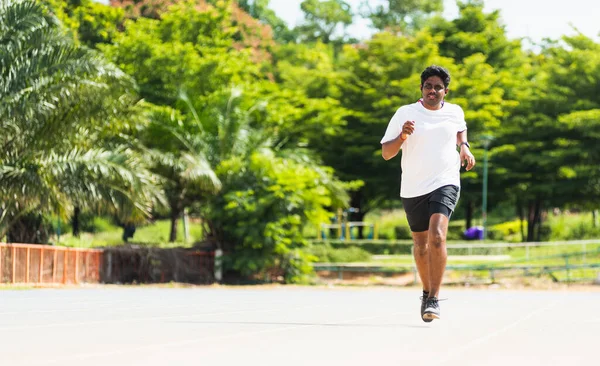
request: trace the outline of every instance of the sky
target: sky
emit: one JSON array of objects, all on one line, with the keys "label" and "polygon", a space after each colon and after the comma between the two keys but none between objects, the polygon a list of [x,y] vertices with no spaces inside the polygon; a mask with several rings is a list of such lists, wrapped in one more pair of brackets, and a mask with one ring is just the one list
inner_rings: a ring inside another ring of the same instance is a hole
[{"label": "sky", "polygon": [[[583,34],[599,41],[600,25],[598,18],[600,11],[600,0],[571,0],[567,1],[535,0],[484,0],[484,11],[490,11],[500,9],[502,21],[506,27],[508,38],[518,38],[529,37],[534,43],[538,43],[544,38],[557,39],[564,35],[571,35],[576,34],[570,24],[574,26]],[[299,24],[303,15],[300,9],[301,0],[270,0],[270,7],[283,19],[291,25]],[[369,21],[357,17],[354,24],[348,28],[348,32],[351,36],[361,39],[369,38],[372,31],[369,27]],[[444,15],[448,20],[458,17],[458,10],[455,0],[444,0]],[[363,0],[345,0],[356,12]],[[368,0],[376,5],[378,0]]]}]

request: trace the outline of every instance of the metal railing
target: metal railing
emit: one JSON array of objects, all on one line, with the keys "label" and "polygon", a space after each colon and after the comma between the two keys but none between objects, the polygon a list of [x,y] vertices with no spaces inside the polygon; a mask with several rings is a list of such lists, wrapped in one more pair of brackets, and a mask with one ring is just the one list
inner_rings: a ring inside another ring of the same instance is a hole
[{"label": "metal railing", "polygon": [[[548,275],[557,282],[594,281],[599,277],[595,270],[600,269],[600,239],[594,240],[558,241],[552,242],[498,243],[457,243],[447,244],[449,258],[446,270],[450,271],[461,272],[467,276],[471,276],[475,272],[479,273],[486,272],[493,283],[499,275],[538,276]],[[359,247],[364,244],[377,245],[395,245],[403,247],[410,247],[410,251],[403,256],[405,261],[410,255],[410,262],[400,264],[388,263],[317,263],[313,264],[314,271],[324,271],[337,273],[339,279],[343,279],[344,273],[378,273],[387,275],[413,273],[416,284],[418,276],[414,260],[412,243],[404,241],[380,241],[363,241],[355,244]],[[486,258],[485,263],[470,263],[462,264],[454,263],[449,259],[454,255],[463,259],[478,255]],[[522,250],[517,258],[511,256],[515,250]],[[575,275],[579,272],[587,271],[588,277]],[[502,254],[501,259],[494,260],[493,256]],[[353,243],[343,242],[342,247]]]}]

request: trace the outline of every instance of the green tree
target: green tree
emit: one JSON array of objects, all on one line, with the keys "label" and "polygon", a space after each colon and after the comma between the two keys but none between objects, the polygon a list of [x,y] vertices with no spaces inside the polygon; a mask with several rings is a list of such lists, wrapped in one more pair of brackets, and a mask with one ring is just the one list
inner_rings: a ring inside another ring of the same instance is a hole
[{"label": "green tree", "polygon": [[573,37],[565,37],[559,42],[551,42],[533,59],[535,67],[533,71],[521,83],[530,87],[529,96],[523,99],[497,146],[496,159],[504,173],[504,188],[517,196],[516,200],[521,210],[528,211],[523,215],[528,221],[527,241],[543,239],[542,217],[545,209],[586,202],[596,202],[595,184],[598,174],[597,166],[589,158],[595,155],[596,148],[591,141],[596,129],[594,119],[600,104],[596,92],[598,88],[598,78],[596,72],[600,70],[599,45],[582,35]]},{"label": "green tree", "polygon": [[92,0],[61,1],[57,0],[43,0],[44,3],[48,4],[51,10],[70,31],[75,40],[89,47],[94,48],[99,43],[111,43],[113,40],[124,20],[124,11],[120,8],[105,5]]},{"label": "green tree", "polygon": [[458,2],[459,10],[459,15],[456,19],[449,21],[439,17],[428,23],[433,34],[438,34],[444,36],[439,45],[440,53],[445,56],[452,57],[458,65],[469,56],[480,53],[486,56],[487,63],[496,68],[507,69],[515,69],[520,67],[524,61],[520,39],[509,40],[506,35],[505,27],[500,21],[500,11],[496,10],[489,13],[484,13],[482,0],[469,0],[465,2]]},{"label": "green tree", "polygon": [[30,219],[36,221],[42,213],[58,213],[63,215],[72,210],[75,203],[119,213],[147,215],[159,193],[155,188],[155,179],[143,165],[143,160],[127,144],[102,140],[111,131],[115,131],[119,127],[109,125],[125,115],[135,102],[132,81],[118,69],[95,52],[76,46],[42,4],[32,0],[0,1],[0,88],[3,92],[0,107],[0,121],[3,131],[1,140],[0,194],[3,202],[1,221],[2,234],[8,233],[12,241],[35,242],[48,237],[36,235],[34,226],[25,224]]},{"label": "green tree", "polygon": [[273,10],[269,8],[270,0],[239,0],[237,2],[239,7],[254,18],[259,20],[265,24],[269,25],[273,31],[274,39],[283,43],[295,42],[298,36],[293,30],[291,30],[283,19],[279,18]]},{"label": "green tree", "polygon": [[163,186],[169,211],[169,216],[171,223],[169,241],[173,242],[177,241],[177,225],[185,210],[194,203],[202,200],[206,201],[206,196],[216,194],[221,187],[221,183],[212,168],[206,156],[206,143],[203,139],[203,129],[199,126],[186,120],[184,116],[175,109],[148,105],[146,114],[148,123],[138,131],[140,142],[144,145],[144,150],[152,162],[152,171],[163,178]]},{"label": "green tree", "polygon": [[264,78],[261,72],[261,64],[253,61],[252,52],[249,48],[236,49],[233,38],[237,31],[231,24],[231,14],[227,8],[209,8],[198,12],[190,2],[183,2],[169,8],[167,12],[163,13],[160,20],[143,18],[125,22],[125,30],[117,39],[115,44],[100,47],[108,57],[137,81],[142,97],[153,104],[177,107],[181,89],[198,98],[205,97],[218,90]]},{"label": "green tree", "polygon": [[336,32],[341,26],[342,30],[352,23],[353,17],[351,7],[347,2],[340,0],[328,0],[324,1],[314,0],[304,0],[301,4],[301,9],[305,16],[305,23],[296,28],[302,42],[313,42],[319,40],[325,43],[329,43],[333,41],[338,41],[344,38],[334,38]]},{"label": "green tree", "polygon": [[405,33],[411,33],[423,27],[431,14],[440,14],[443,10],[443,0],[388,0],[383,3],[372,7],[372,1],[364,1],[361,6],[363,8],[362,15],[371,20],[373,27],[381,31],[386,30],[399,31]]},{"label": "green tree", "polygon": [[312,259],[301,251],[308,243],[301,233],[308,223],[316,224],[328,220],[327,208],[344,207],[347,203],[346,185],[336,179],[331,169],[319,165],[317,160],[303,149],[280,148],[276,130],[262,128],[260,123],[270,112],[251,95],[246,95],[240,88],[213,94],[205,110],[196,110],[191,99],[183,96],[191,111],[198,131],[196,135],[203,144],[208,160],[222,183],[222,189],[218,194],[207,196],[205,200],[197,202],[196,209],[207,225],[208,239],[226,252],[226,269],[234,271],[245,277],[265,278],[272,272],[274,278],[280,275],[288,282],[299,281],[313,269],[307,263]]}]

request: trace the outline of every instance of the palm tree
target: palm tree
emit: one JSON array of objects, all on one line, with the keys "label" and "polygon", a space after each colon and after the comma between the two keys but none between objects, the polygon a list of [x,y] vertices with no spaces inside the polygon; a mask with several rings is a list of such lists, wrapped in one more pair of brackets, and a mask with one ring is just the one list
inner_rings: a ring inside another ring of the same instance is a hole
[{"label": "palm tree", "polygon": [[195,204],[204,204],[221,190],[222,183],[215,172],[220,162],[234,156],[243,160],[262,147],[267,147],[265,134],[256,129],[251,128],[252,114],[260,109],[260,103],[248,109],[240,108],[238,104],[241,91],[234,89],[215,94],[199,114],[190,99],[183,90],[180,94],[180,100],[186,104],[191,116],[186,116],[175,108],[146,104],[148,124],[142,128],[139,135],[141,143],[146,147],[145,154],[153,163],[152,171],[164,179],[163,184],[171,222],[169,241],[177,241],[177,224],[185,209]]},{"label": "palm tree", "polygon": [[196,126],[185,122],[184,117],[176,110],[169,107],[163,107],[148,105],[147,110],[148,125],[140,131],[140,139],[146,147],[145,154],[152,162],[152,171],[163,178],[163,187],[165,194],[171,222],[169,241],[173,242],[177,241],[177,229],[178,221],[185,209],[195,202],[201,201],[205,196],[217,193],[221,187],[221,183],[213,170],[206,155],[206,144]]},{"label": "palm tree", "polygon": [[117,68],[103,59],[99,54],[78,46],[64,33],[59,23],[42,4],[34,0],[0,0],[0,128],[3,132],[0,136],[0,198],[2,202],[0,221],[0,236],[10,232],[10,239],[21,241],[37,241],[32,234],[36,229],[26,224],[29,219],[44,213],[57,212],[64,215],[72,210],[74,204],[130,216],[148,215],[153,203],[162,196],[157,188],[157,178],[146,169],[144,158],[122,139],[107,137],[116,136],[127,126],[118,125],[135,105],[134,82]]}]

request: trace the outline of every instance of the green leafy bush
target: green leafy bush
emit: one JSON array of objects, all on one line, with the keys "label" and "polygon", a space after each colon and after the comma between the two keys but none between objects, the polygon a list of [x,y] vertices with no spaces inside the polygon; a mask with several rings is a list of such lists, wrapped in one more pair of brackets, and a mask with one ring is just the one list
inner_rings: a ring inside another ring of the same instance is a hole
[{"label": "green leafy bush", "polygon": [[[488,229],[487,237],[491,240],[518,242],[522,241],[521,229],[521,225],[519,220],[513,220],[491,226]],[[527,233],[527,222],[523,221],[523,230]]]},{"label": "green leafy bush", "polygon": [[329,214],[326,208],[345,204],[348,199],[342,183],[333,178],[331,170],[317,165],[308,160],[277,157],[270,153],[254,153],[247,162],[235,157],[223,162],[217,171],[223,183],[223,192],[214,199],[211,206],[210,215],[213,225],[222,236],[221,240],[226,246],[227,255],[224,262],[227,268],[239,272],[242,276],[266,279],[282,277],[285,282],[304,282],[312,272],[310,263],[317,258],[305,250],[309,243],[303,235],[303,229],[308,222],[317,223],[327,221]]},{"label": "green leafy bush", "polygon": [[318,262],[327,263],[337,263],[360,262],[365,262],[370,260],[371,254],[362,248],[356,246],[346,247],[337,247],[335,248],[328,243],[312,245],[308,250],[308,252],[315,256]]}]

